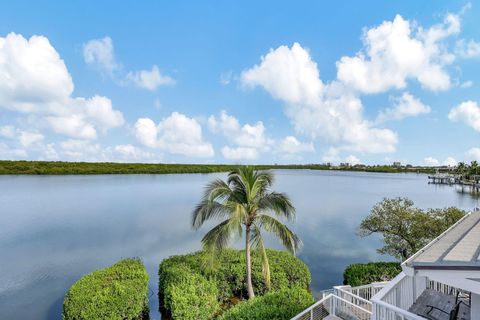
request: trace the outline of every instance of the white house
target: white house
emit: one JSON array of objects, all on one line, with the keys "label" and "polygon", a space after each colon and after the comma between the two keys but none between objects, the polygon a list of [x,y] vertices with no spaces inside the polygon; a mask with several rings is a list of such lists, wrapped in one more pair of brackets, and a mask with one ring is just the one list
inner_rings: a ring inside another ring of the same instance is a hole
[{"label": "white house", "polygon": [[426,319],[439,320],[480,320],[480,211],[473,211],[460,220],[418,252],[402,263],[402,272],[389,282],[371,284],[359,287],[338,286],[323,294],[322,299],[309,308],[291,320],[353,319],[368,320],[422,320]]}]

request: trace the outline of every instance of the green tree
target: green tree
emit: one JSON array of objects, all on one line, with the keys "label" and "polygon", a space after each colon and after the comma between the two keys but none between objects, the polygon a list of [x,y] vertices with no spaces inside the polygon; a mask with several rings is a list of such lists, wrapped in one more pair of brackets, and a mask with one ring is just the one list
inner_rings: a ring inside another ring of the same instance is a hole
[{"label": "green tree", "polygon": [[472,161],[470,164],[470,175],[477,175],[478,171],[478,162],[476,161]]},{"label": "green tree", "polygon": [[457,172],[462,175],[463,175],[466,170],[467,167],[465,163],[463,162],[459,162],[457,166]]},{"label": "green tree", "polygon": [[432,240],[465,215],[465,212],[457,208],[452,207],[441,209],[430,209],[426,211],[414,207],[414,202],[406,198],[399,198],[389,199],[385,198],[374,206],[370,214],[361,223],[359,229],[360,236],[367,236],[375,233],[379,233],[383,236],[384,246],[378,250],[379,253],[392,255],[398,259],[405,260],[415,253]]},{"label": "green tree", "polygon": [[219,218],[224,220],[208,232],[202,239],[202,244],[205,251],[215,254],[227,246],[234,237],[241,237],[244,230],[245,234],[246,269],[248,297],[253,299],[254,295],[252,283],[251,258],[251,247],[260,251],[262,256],[262,269],[267,287],[270,287],[270,271],[261,230],[273,233],[293,255],[301,244],[300,238],[284,224],[274,216],[285,218],[290,221],[295,220],[295,210],[291,202],[286,194],[270,191],[274,178],[272,173],[268,171],[255,171],[252,167],[244,166],[230,172],[226,181],[218,179],[207,185],[202,199],[193,211],[192,220],[193,229],[199,229],[207,220]]}]

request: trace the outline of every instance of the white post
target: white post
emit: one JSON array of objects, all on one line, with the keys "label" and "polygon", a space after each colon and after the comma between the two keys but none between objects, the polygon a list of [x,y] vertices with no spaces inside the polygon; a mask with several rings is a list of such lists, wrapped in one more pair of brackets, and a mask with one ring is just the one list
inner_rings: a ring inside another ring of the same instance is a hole
[{"label": "white post", "polygon": [[471,296],[471,320],[480,320],[480,295],[472,293]]}]

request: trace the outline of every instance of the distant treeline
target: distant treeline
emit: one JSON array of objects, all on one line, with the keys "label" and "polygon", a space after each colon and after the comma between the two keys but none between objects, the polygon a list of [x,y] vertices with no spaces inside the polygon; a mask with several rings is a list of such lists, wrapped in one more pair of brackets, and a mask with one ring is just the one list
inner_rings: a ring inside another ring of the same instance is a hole
[{"label": "distant treeline", "polygon": [[[239,166],[235,165],[209,164],[166,164],[162,163],[158,164],[131,163],[71,162],[47,161],[0,161],[0,174],[26,174],[41,175],[96,174],[162,174],[185,173],[202,173],[227,172]],[[306,164],[304,165],[253,165],[257,169],[299,169],[322,170],[334,170],[380,172],[419,172],[430,173],[434,171],[433,169],[424,167],[418,168],[398,167],[390,166],[356,166],[342,167],[330,166],[326,164]]]}]

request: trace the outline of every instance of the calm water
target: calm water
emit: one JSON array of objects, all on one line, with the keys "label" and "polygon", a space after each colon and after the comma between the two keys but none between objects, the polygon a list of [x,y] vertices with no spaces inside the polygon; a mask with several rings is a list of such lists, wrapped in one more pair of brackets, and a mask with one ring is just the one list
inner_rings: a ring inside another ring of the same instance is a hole
[{"label": "calm water", "polygon": [[[180,175],[109,175],[87,176],[0,176],[0,319],[60,319],[63,297],[68,287],[83,274],[110,265],[124,257],[140,257],[144,262],[150,275],[152,319],[159,319],[157,298],[157,271],[159,262],[170,255],[186,253],[200,248],[199,241],[206,229],[196,232],[190,230],[190,211],[200,197],[204,185],[211,179],[225,175],[184,174]],[[384,197],[407,196],[421,208],[452,206],[470,209],[477,205],[477,201],[469,196],[457,193],[453,188],[428,185],[426,175],[334,172],[286,170],[276,172],[275,190],[289,193],[297,209],[297,221],[293,227],[305,243],[300,257],[310,268],[313,278],[312,290],[317,291],[342,282],[342,272],[347,264],[389,258],[379,256],[374,250],[381,245],[378,237],[360,239],[355,234],[356,227],[373,205]],[[276,247],[276,242],[269,241],[271,246]]]}]

